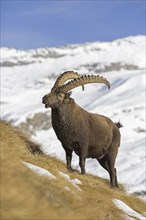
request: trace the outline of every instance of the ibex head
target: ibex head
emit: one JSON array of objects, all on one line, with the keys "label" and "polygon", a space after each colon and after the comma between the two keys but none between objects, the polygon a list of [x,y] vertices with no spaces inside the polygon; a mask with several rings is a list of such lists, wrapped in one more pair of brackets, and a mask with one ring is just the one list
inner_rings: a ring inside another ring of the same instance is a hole
[{"label": "ibex head", "polygon": [[[81,76],[76,72],[70,71],[66,71],[68,72],[65,72],[58,77],[52,89],[51,88],[51,92],[45,95],[42,100],[42,103],[45,104],[45,108],[49,108],[56,109],[60,107],[62,103],[68,100],[71,94],[70,90],[71,90],[79,86],[82,86],[83,91],[84,90],[84,86],[85,84],[94,83],[102,83],[106,84],[110,89],[110,83],[104,78],[103,77],[90,75],[86,76]],[[68,80],[70,80],[71,78],[72,80],[65,84],[64,83]]]}]

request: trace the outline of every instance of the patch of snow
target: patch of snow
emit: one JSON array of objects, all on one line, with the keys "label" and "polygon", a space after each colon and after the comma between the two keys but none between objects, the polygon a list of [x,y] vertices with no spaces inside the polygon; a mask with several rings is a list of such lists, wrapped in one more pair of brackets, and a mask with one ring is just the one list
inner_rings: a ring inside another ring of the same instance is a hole
[{"label": "patch of snow", "polygon": [[56,178],[52,173],[45,169],[30,163],[26,162],[23,161],[22,163],[35,172],[41,176],[46,176],[50,178],[51,179],[56,179]]},{"label": "patch of snow", "polygon": [[72,181],[73,183],[78,185],[82,185],[82,183],[79,179],[75,178],[76,179],[72,179]]},{"label": "patch of snow", "polygon": [[60,176],[61,176],[67,180],[69,182],[80,191],[82,190],[76,185],[78,184],[82,184],[81,181],[76,178],[75,179],[71,179],[70,176],[60,171],[59,172]]},{"label": "patch of snow", "polygon": [[67,186],[63,187],[68,191],[71,191],[71,189]]},{"label": "patch of snow", "polygon": [[[116,199],[113,200],[113,201],[116,206],[120,209],[127,215],[126,218],[127,219],[135,219],[136,218],[140,220],[146,220],[146,217],[143,216],[139,213],[130,208],[130,207],[120,200]],[[135,218],[130,218],[133,217]]]}]

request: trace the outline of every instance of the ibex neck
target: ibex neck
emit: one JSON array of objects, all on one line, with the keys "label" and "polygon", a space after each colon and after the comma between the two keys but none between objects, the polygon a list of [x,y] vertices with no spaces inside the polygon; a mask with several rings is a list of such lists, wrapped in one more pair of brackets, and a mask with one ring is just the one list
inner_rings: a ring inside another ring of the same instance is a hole
[{"label": "ibex neck", "polygon": [[56,119],[57,117],[58,121],[59,123],[60,121],[61,120],[66,120],[71,117],[71,114],[72,116],[75,109],[75,104],[74,102],[72,103],[64,103],[57,109],[52,109],[52,117],[54,114]]},{"label": "ibex neck", "polygon": [[52,125],[58,138],[61,142],[64,142],[64,140],[69,143],[72,138],[72,135],[75,133],[78,121],[77,118],[78,117],[76,113],[76,104],[74,103],[70,104],[65,104],[61,105],[61,107],[56,110],[53,110],[52,108]]}]

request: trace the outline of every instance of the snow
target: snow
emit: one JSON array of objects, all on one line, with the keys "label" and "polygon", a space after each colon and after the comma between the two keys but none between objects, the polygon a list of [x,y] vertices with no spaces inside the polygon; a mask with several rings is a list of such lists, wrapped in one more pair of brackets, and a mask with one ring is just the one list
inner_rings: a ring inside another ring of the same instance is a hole
[{"label": "snow", "polygon": [[[67,68],[72,68],[71,65],[80,65],[87,64],[93,62],[101,62],[107,64],[114,62],[119,62],[130,63],[134,65],[137,65],[142,68],[145,67],[145,60],[143,55],[145,52],[145,36],[133,36],[122,39],[119,39],[115,41],[111,42],[99,42],[87,43],[83,44],[69,45],[65,47],[57,48],[42,48],[35,50],[28,50],[26,51],[22,50],[18,50],[6,48],[1,48],[1,52],[2,56],[1,62],[3,63],[9,60],[12,64],[16,64],[18,62],[22,61],[26,63],[30,63],[35,62],[36,66],[41,61],[44,65],[46,64],[43,58],[47,58],[45,60],[54,66],[54,58],[56,58],[55,63],[57,62],[58,68],[61,65]],[[68,62],[66,64],[63,60],[67,58]]]},{"label": "snow", "polygon": [[[132,36],[111,42],[98,42],[72,45],[68,45],[60,48],[42,48],[35,50],[27,50],[25,51],[7,48],[1,48],[1,117],[18,125],[22,122],[25,122],[28,117],[31,118],[37,113],[41,113],[50,112],[50,108],[46,110],[42,104],[42,97],[49,92],[57,76],[67,70],[72,70],[77,71],[81,74],[94,74],[96,71],[96,63],[100,68],[115,63],[119,63],[136,66],[138,68],[129,70],[123,69],[103,72],[100,74],[108,79],[111,84],[111,88],[109,91],[106,85],[96,84],[85,85],[84,93],[80,87],[73,90],[72,96],[79,105],[89,111],[105,115],[116,122],[120,120],[124,127],[120,129],[122,139],[117,158],[116,165],[119,182],[125,184],[129,193],[146,191],[145,184],[146,179],[145,172],[145,107],[145,44],[146,36]],[[55,156],[65,162],[65,153],[52,128],[48,130],[38,130],[33,134],[32,138],[40,143],[44,152]],[[87,159],[86,166],[86,172],[105,178],[109,178],[107,172],[98,164],[96,160],[91,159]],[[73,155],[72,167],[80,171],[78,156]]]},{"label": "snow", "polygon": [[69,175],[68,175],[63,172],[59,171],[60,176],[61,176],[67,180],[69,182],[80,191],[82,190],[76,185],[78,185],[82,184],[80,180],[76,178],[75,179],[71,179]]},{"label": "snow", "polygon": [[143,216],[137,212],[130,208],[130,207],[120,200],[116,199],[113,200],[113,201],[116,206],[124,212],[127,216],[125,216],[126,218],[124,219],[130,220],[134,220],[135,218],[141,220],[145,220],[146,218],[146,217]]},{"label": "snow", "polygon": [[45,169],[30,163],[26,162],[23,161],[22,163],[35,172],[39,175],[42,176],[46,176],[50,178],[48,179],[56,179],[56,177],[49,171]]},{"label": "snow", "polygon": [[[30,169],[37,173],[37,174],[41,176],[46,176],[50,178],[48,179],[56,179],[56,176],[55,176],[49,171],[45,169],[30,163],[23,161],[21,162]],[[78,179],[77,178],[71,179],[70,176],[60,171],[59,170],[59,175],[65,179],[70,183],[77,189],[80,191],[82,190],[76,185],[80,185],[83,183]],[[67,186],[63,187],[68,191],[70,191],[70,188]]]}]

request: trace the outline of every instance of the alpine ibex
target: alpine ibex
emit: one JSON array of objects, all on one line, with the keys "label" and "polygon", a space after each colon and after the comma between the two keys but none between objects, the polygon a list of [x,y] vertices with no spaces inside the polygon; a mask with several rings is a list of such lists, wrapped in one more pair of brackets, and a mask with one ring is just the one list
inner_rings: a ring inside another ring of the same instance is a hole
[{"label": "alpine ibex", "polygon": [[[79,157],[79,164],[81,169],[81,173],[85,175],[85,162],[86,158],[96,158],[102,167],[107,170],[110,176],[110,187],[118,187],[115,165],[115,161],[120,143],[120,134],[119,129],[122,125],[119,123],[115,123],[105,116],[97,114],[90,113],[85,110],[75,103],[75,102],[70,96],[72,92],[69,91],[79,86],[83,86],[90,83],[105,83],[110,89],[110,84],[106,79],[101,76],[96,76],[90,75],[86,76],[81,76],[77,73],[72,71],[67,71],[60,75],[57,79],[50,93],[49,93],[43,97],[42,101],[46,108],[51,107],[52,126],[66,153],[67,168],[71,171],[71,166],[72,152],[74,151]],[[68,79],[72,80],[64,84]]]}]

